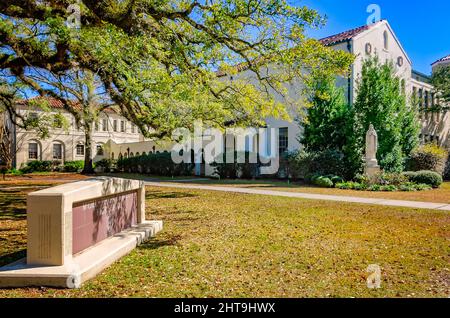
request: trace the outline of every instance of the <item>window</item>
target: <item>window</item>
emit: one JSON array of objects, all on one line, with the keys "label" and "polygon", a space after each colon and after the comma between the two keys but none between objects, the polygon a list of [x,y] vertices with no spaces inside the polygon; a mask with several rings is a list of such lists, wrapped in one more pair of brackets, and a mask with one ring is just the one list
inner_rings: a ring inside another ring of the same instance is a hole
[{"label": "window", "polygon": [[95,123],[95,129],[94,127],[95,131],[97,131],[99,130],[99,124],[97,120]]},{"label": "window", "polygon": [[285,153],[288,149],[288,128],[279,128],[279,153],[280,155]]},{"label": "window", "polygon": [[365,50],[367,55],[370,55],[372,52],[372,45],[370,43],[366,43]]},{"label": "window", "polygon": [[125,121],[121,121],[120,124],[120,130],[121,132],[125,132]]},{"label": "window", "polygon": [[53,159],[58,160],[62,160],[62,144],[58,143],[54,143],[56,144],[53,144]]},{"label": "window", "polygon": [[96,147],[96,152],[98,156],[103,156],[104,154],[104,150],[102,145],[98,144]]},{"label": "window", "polygon": [[62,126],[62,122],[61,118],[57,117],[56,116],[53,120],[53,124],[55,128],[62,128],[63,124]]},{"label": "window", "polygon": [[429,92],[427,91],[425,91],[425,101],[424,99],[425,108],[428,108],[429,104]]},{"label": "window", "polygon": [[422,108],[423,108],[423,89],[419,89],[419,107]]},{"label": "window", "polygon": [[389,40],[388,33],[386,30],[383,34],[384,42],[384,49],[387,50],[388,50],[389,46]]},{"label": "window", "polygon": [[114,160],[115,159],[115,155],[113,151],[111,154],[111,159]]},{"label": "window", "polygon": [[39,118],[38,117],[38,113],[34,112],[30,112],[28,118],[32,120]]},{"label": "window", "polygon": [[136,152],[136,157],[140,156],[140,153],[138,152]]},{"label": "window", "polygon": [[117,127],[118,129],[117,124],[117,120],[114,120],[113,123],[113,131],[116,132],[117,132]]},{"label": "window", "polygon": [[399,67],[403,66],[404,62],[404,61],[403,57],[400,56],[399,58],[398,56],[397,63]]},{"label": "window", "polygon": [[134,157],[134,155],[132,151],[129,155],[130,158]]},{"label": "window", "polygon": [[29,143],[28,146],[28,158],[31,159],[38,159],[38,144],[36,143]]},{"label": "window", "polygon": [[108,121],[107,119],[103,119],[102,122],[102,130],[105,131],[103,132],[108,131]]},{"label": "window", "polygon": [[134,133],[135,133],[135,129],[136,127],[133,123],[131,126],[131,132]]},{"label": "window", "polygon": [[76,147],[76,155],[79,156],[84,156],[84,150],[85,152],[84,145],[82,144],[78,144]]}]

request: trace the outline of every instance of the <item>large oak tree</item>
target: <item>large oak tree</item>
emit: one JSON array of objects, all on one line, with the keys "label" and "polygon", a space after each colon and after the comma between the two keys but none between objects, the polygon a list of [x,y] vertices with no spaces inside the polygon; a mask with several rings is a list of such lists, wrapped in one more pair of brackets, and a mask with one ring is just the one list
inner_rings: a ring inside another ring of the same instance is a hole
[{"label": "large oak tree", "polygon": [[[305,28],[321,26],[325,21],[317,12],[306,7],[291,6],[284,0],[81,0],[3,0],[0,4],[0,85],[6,86],[17,85],[21,87],[12,96],[1,96],[3,108],[13,105],[12,98],[24,98],[24,92],[30,91],[44,96],[52,94],[46,84],[35,80],[29,75],[40,69],[58,76],[74,69],[91,70],[99,77],[111,99],[119,107],[122,114],[135,123],[146,136],[165,136],[176,127],[191,127],[195,119],[201,119],[209,125],[221,126],[225,124],[258,125],[268,116],[287,117],[286,107],[289,103],[298,106],[299,101],[289,100],[285,84],[296,78],[308,83],[312,76],[327,74],[345,74],[353,57],[341,51],[335,51],[304,35]],[[257,83],[244,78],[229,80],[217,74],[232,75],[243,69],[248,70]],[[274,97],[277,93],[286,96],[285,103],[279,103]],[[268,72],[269,67],[277,67],[277,72]]]}]

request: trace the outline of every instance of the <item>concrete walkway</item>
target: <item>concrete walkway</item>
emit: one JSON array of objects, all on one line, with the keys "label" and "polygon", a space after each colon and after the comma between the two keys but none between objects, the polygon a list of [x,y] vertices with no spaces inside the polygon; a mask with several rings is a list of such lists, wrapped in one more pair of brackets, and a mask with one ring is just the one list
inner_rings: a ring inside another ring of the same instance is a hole
[{"label": "concrete walkway", "polygon": [[189,184],[178,184],[170,182],[145,182],[147,186],[192,189],[199,190],[218,191],[236,193],[277,196],[295,198],[319,200],[354,203],[400,207],[406,207],[420,209],[425,209],[450,211],[450,204],[446,203],[437,203],[414,201],[392,200],[376,198],[367,198],[347,196],[326,195],[294,192],[289,192],[265,190],[231,187],[212,186]]}]

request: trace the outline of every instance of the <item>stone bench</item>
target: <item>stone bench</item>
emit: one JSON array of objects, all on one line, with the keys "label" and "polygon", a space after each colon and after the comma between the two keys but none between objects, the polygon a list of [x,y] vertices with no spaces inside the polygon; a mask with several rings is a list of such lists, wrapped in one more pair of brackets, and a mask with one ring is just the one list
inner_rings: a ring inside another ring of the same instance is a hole
[{"label": "stone bench", "polygon": [[162,221],[145,221],[145,187],[143,181],[106,177],[99,177],[66,184],[30,193],[27,198],[27,258],[6,266],[0,269],[0,287],[43,286],[77,288],[85,281],[93,277],[108,266],[162,229]]}]

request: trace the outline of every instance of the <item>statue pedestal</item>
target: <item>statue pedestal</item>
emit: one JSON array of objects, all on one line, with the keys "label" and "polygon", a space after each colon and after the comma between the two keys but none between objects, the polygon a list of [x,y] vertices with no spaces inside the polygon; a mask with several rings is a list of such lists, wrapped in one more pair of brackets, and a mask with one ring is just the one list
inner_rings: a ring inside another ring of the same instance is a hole
[{"label": "statue pedestal", "polygon": [[365,169],[365,175],[369,177],[370,178],[374,177],[376,175],[381,172],[381,170],[379,166],[366,166]]}]

